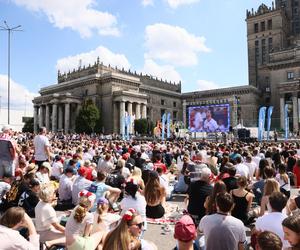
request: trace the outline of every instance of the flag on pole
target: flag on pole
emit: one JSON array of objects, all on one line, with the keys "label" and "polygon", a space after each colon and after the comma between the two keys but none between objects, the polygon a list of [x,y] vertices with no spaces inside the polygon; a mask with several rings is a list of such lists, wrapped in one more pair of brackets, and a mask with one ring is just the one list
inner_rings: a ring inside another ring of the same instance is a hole
[{"label": "flag on pole", "polygon": [[259,117],[258,121],[259,119],[258,130],[258,141],[262,141],[263,139],[264,130],[265,126],[265,121],[266,107],[264,106],[265,107],[261,107],[259,111]]},{"label": "flag on pole", "polygon": [[170,130],[171,122],[170,117],[171,119],[171,115],[169,112],[167,115],[167,138],[170,138]]},{"label": "flag on pole", "polygon": [[271,106],[268,108],[267,117],[267,140],[269,140],[269,136],[271,125],[271,118],[273,110],[273,106]]},{"label": "flag on pole", "polygon": [[284,123],[285,127],[284,125],[285,129],[285,140],[289,139],[288,138],[289,132],[289,124],[288,109],[288,104],[285,104],[284,109]]},{"label": "flag on pole", "polygon": [[165,136],[165,127],[166,117],[166,113],[164,113],[162,117],[162,140],[166,139],[164,138]]}]

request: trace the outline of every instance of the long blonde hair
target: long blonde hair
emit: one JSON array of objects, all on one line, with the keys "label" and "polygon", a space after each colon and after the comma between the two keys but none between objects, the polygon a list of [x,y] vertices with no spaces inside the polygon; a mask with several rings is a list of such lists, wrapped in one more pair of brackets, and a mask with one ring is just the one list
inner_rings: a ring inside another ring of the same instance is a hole
[{"label": "long blonde hair", "polygon": [[280,192],[280,187],[278,182],[274,179],[267,179],[264,186],[264,196],[268,196],[272,194],[274,192]]},{"label": "long blonde hair", "polygon": [[[133,249],[129,247],[131,242],[135,239],[134,238],[130,233],[129,228],[132,224],[138,214],[134,212],[131,219],[127,220],[123,217],[118,225],[113,231],[109,232],[106,238],[105,239],[104,244],[102,250],[128,250]],[[138,248],[133,248],[136,249]]]},{"label": "long blonde hair", "polygon": [[88,197],[84,196],[83,196],[79,198],[79,203],[75,209],[74,219],[79,223],[83,223],[82,222],[86,215],[88,211],[91,206],[91,202]]}]

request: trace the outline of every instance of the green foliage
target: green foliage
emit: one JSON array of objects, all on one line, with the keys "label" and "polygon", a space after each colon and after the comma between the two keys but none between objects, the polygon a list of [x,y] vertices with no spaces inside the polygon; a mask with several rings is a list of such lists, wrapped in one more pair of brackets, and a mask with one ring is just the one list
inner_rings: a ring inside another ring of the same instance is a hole
[{"label": "green foliage", "polygon": [[88,99],[83,104],[76,119],[76,132],[78,133],[82,133],[84,132],[89,134],[95,132],[95,128],[98,123],[100,123],[100,114],[99,110],[92,100]]},{"label": "green foliage", "polygon": [[34,129],[34,118],[30,118],[26,119],[26,120],[22,129],[22,132],[28,132],[33,133]]},{"label": "green foliage", "polygon": [[136,132],[140,134],[147,134],[147,119],[136,119],[134,122],[135,133]]}]

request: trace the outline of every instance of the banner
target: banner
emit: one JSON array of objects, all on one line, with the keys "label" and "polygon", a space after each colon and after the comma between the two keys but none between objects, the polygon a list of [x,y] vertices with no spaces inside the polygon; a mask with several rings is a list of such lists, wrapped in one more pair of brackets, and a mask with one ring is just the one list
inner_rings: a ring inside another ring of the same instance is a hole
[{"label": "banner", "polygon": [[288,109],[288,104],[285,104],[284,109],[284,124],[285,136],[285,140],[289,139],[288,138],[289,132],[289,124]]},{"label": "banner", "polygon": [[170,130],[171,122],[170,117],[171,119],[171,115],[169,112],[167,115],[167,138],[170,138]]},{"label": "banner", "polygon": [[271,126],[271,118],[273,110],[273,106],[271,106],[268,108],[267,117],[267,140],[269,140],[269,134]]},{"label": "banner", "polygon": [[131,116],[129,115],[127,115],[125,119],[126,119],[125,123],[126,129],[126,139],[129,140],[130,133],[131,131],[130,132],[131,128]]},{"label": "banner", "polygon": [[266,107],[261,107],[259,111],[259,116],[258,121],[259,119],[258,130],[258,141],[262,141],[263,139],[264,130],[265,126],[265,121]]},{"label": "banner", "polygon": [[165,125],[166,117],[166,113],[164,113],[162,117],[162,140],[166,139],[164,138],[165,136]]},{"label": "banner", "polygon": [[122,121],[121,131],[122,139],[125,140],[125,128],[126,124],[125,126],[126,120],[126,116],[123,116]]}]

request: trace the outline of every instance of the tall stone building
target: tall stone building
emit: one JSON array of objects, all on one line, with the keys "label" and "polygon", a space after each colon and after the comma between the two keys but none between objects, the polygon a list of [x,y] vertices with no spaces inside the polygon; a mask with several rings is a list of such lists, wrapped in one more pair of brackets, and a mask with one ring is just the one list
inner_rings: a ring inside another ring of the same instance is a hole
[{"label": "tall stone building", "polygon": [[252,10],[247,12],[247,20],[248,55],[249,75],[249,84],[255,87],[262,93],[263,97],[261,105],[274,106],[273,121],[274,126],[284,128],[284,105],[289,104],[290,127],[295,131],[299,131],[299,123],[300,101],[299,97],[300,85],[300,11],[299,0],[276,0],[275,6],[273,2],[272,7],[268,7],[264,4],[260,5],[257,11]]}]

